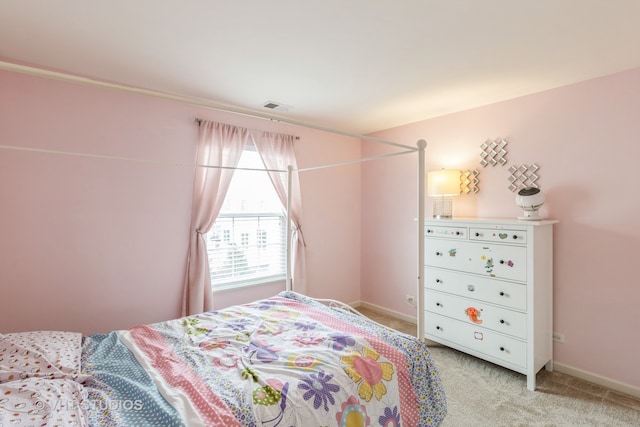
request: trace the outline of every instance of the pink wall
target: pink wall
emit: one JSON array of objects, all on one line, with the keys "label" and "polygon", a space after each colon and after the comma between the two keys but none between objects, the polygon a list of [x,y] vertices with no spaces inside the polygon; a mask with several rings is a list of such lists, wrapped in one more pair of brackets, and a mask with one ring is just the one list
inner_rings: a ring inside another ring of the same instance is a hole
[{"label": "pink wall", "polygon": [[[197,130],[193,117],[222,121],[255,129],[266,129],[297,134],[299,167],[360,157],[360,140],[166,100],[56,80],[0,71],[0,145],[150,160],[155,164],[27,151],[0,149],[0,302],[0,332],[39,329],[63,329],[94,333],[177,317],[180,312],[184,268],[189,230],[193,168],[175,165],[194,162]],[[301,177],[305,218],[303,225],[308,244],[309,295],[358,301],[360,274],[360,166],[305,173]],[[281,284],[217,294],[214,302],[219,307],[272,295],[285,287]]]},{"label": "pink wall", "polygon": [[[559,220],[554,237],[554,330],[565,335],[566,342],[554,346],[554,359],[559,363],[635,387],[640,387],[640,372],[637,368],[637,356],[640,350],[635,324],[636,304],[640,299],[635,257],[640,243],[640,201],[635,182],[640,149],[640,68],[634,70],[385,131],[375,136],[410,144],[421,138],[427,140],[427,170],[451,167],[480,170],[480,191],[477,195],[461,196],[455,201],[454,215],[511,218],[521,213],[514,203],[514,194],[508,189],[509,165],[538,163],[539,183],[548,198],[541,214]],[[415,316],[415,310],[404,302],[404,294],[415,294],[415,239],[411,216],[415,209],[416,176],[413,159],[399,158],[394,165],[366,164],[363,168],[363,229],[376,232],[363,232],[362,300]],[[479,164],[480,144],[487,139],[500,137],[508,139],[507,165],[482,168]],[[392,182],[406,188],[405,192],[385,193],[378,190]],[[378,151],[379,147],[365,146],[366,155]],[[431,216],[431,202],[427,200],[427,216]],[[374,236],[384,239],[374,246]]]},{"label": "pink wall", "polygon": [[[0,299],[0,330],[65,329],[96,333],[179,316],[189,221],[192,169],[166,163],[192,163],[197,132],[193,116],[254,128],[299,134],[298,159],[301,167],[359,158],[361,141],[322,132],[119,91],[0,71],[0,145],[34,148],[156,160],[161,164],[153,164],[0,149]],[[639,207],[632,181],[640,148],[637,140],[640,133],[640,73],[639,69],[381,132],[378,136],[413,146],[421,138],[427,139],[427,169],[450,167],[480,170],[480,194],[458,198],[454,212],[459,216],[517,217],[519,211],[508,188],[508,165],[534,162],[540,165],[540,184],[548,198],[542,214],[559,219],[555,237],[555,331],[565,334],[566,343],[555,345],[555,361],[640,388],[640,374],[634,362],[640,349],[634,329],[635,300],[640,299],[640,288],[634,285],[634,255],[640,238]],[[303,226],[307,242],[308,292],[311,296],[336,298],[348,302],[361,300],[414,316],[415,310],[404,303],[404,294],[416,295],[416,155],[411,155],[301,174],[305,220]],[[479,167],[480,144],[486,139],[501,136],[509,141],[506,167]],[[274,294],[283,285],[216,294],[218,308]],[[365,155],[391,150],[387,147],[366,143],[361,146]]]}]

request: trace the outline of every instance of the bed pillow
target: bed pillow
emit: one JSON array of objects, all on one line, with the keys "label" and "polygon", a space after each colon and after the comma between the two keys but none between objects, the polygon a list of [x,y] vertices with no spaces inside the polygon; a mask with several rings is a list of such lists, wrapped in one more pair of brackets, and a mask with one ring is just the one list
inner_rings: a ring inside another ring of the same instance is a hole
[{"label": "bed pillow", "polygon": [[85,408],[87,396],[87,392],[81,384],[68,379],[56,379],[50,380],[38,378],[28,378],[26,379],[0,384],[0,426],[19,425],[28,426],[32,425],[43,426],[55,425],[62,426],[87,426],[87,416]]},{"label": "bed pillow", "polygon": [[52,331],[33,331],[16,333],[0,334],[0,382],[3,382],[31,377],[56,378],[67,378],[78,379],[80,375],[81,351],[82,334],[74,332]]}]

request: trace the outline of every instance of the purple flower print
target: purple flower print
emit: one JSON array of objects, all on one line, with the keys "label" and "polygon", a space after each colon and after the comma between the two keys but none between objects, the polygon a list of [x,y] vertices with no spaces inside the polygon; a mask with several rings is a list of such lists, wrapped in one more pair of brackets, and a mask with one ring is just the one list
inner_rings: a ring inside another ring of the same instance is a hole
[{"label": "purple flower print", "polygon": [[295,325],[296,329],[300,330],[305,331],[311,330],[316,328],[316,324],[312,322],[303,322],[299,321],[301,322],[296,322]]},{"label": "purple flower print", "polygon": [[330,383],[333,377],[333,374],[325,374],[324,371],[319,371],[318,373],[314,373],[307,376],[298,384],[298,388],[306,391],[302,397],[306,400],[313,398],[313,403],[314,409],[318,409],[322,404],[326,411],[329,411],[328,402],[335,405],[335,400],[331,393],[336,393],[341,389],[338,385]]},{"label": "purple flower print", "polygon": [[345,349],[346,347],[355,345],[355,340],[352,336],[344,334],[330,334],[329,337],[333,341],[332,348],[337,351]]},{"label": "purple flower print", "polygon": [[396,427],[400,426],[400,417],[397,406],[392,409],[388,407],[384,409],[384,414],[378,418],[379,424],[384,427]]},{"label": "purple flower print", "polygon": [[258,306],[257,309],[262,310],[268,310],[276,306],[277,302],[275,301],[261,301]]},{"label": "purple flower print", "polygon": [[251,320],[247,319],[236,319],[228,322],[227,322],[226,326],[230,328],[235,331],[240,332],[245,331],[247,325],[251,323]]},{"label": "purple flower print", "polygon": [[261,340],[255,340],[250,342],[249,346],[247,347],[245,351],[249,352],[251,357],[255,354],[258,360],[264,363],[270,363],[276,361],[278,358],[278,352],[282,350],[281,348],[277,348],[265,341]]}]

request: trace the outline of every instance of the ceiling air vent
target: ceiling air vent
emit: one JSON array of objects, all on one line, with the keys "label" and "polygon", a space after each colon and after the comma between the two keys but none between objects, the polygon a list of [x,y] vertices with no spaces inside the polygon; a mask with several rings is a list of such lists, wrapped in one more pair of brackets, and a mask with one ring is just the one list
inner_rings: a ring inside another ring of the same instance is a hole
[{"label": "ceiling air vent", "polygon": [[272,101],[267,101],[269,102],[264,103],[262,107],[278,111],[287,111],[294,107],[292,107],[287,105]]}]

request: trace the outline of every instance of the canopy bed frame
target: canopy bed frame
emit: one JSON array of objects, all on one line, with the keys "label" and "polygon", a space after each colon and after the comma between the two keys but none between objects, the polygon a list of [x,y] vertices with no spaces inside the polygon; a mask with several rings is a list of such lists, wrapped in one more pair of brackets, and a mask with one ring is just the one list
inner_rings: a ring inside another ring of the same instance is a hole
[{"label": "canopy bed frame", "polygon": [[[425,141],[420,139],[414,147],[369,137],[251,113],[255,116],[399,147],[401,152],[312,167],[282,170],[291,189],[292,174],[413,153],[418,153],[417,261],[418,338],[383,327],[336,300],[316,300],[298,293],[292,276],[291,193],[287,194],[287,257],[286,290],[271,298],[167,321],[83,337],[79,333],[42,331],[0,334],[0,423],[16,421],[73,425],[257,426],[273,426],[318,424],[438,426],[446,415],[446,399],[439,376],[424,341],[423,316]],[[1,145],[4,150],[20,150],[141,162],[145,160]],[[206,105],[211,108],[245,114],[241,112]],[[189,167],[220,167],[194,164]],[[145,95],[168,97],[145,91]]]}]

